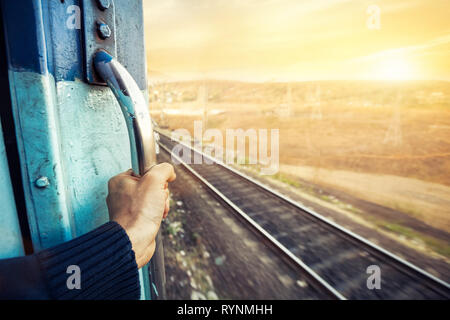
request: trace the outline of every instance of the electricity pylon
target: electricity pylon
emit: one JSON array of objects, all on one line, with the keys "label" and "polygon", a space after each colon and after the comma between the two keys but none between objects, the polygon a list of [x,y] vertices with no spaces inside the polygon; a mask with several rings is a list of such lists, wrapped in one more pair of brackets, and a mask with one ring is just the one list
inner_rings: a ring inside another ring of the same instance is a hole
[{"label": "electricity pylon", "polygon": [[203,130],[206,130],[207,126],[208,116],[208,91],[207,87],[205,83],[203,83],[199,86],[198,91],[197,98],[197,102],[199,105],[203,110],[202,123],[203,121]]},{"label": "electricity pylon", "polygon": [[397,146],[401,144],[402,142],[402,138],[401,115],[401,98],[400,94],[399,94],[395,103],[394,104],[394,108],[392,117],[390,121],[390,123],[385,135],[383,142],[384,144],[391,143],[393,144],[391,145]]},{"label": "electricity pylon", "polygon": [[315,89],[315,92],[310,92],[308,96],[308,101],[312,108],[311,107],[311,111],[310,118],[313,120],[320,120],[322,119],[321,98],[321,89],[319,85],[317,85]]}]

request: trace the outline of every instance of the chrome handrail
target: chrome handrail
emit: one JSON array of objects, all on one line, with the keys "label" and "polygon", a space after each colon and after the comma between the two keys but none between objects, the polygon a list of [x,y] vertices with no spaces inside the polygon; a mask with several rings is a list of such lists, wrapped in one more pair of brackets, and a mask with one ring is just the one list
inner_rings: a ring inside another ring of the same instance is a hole
[{"label": "chrome handrail", "polygon": [[[96,72],[100,75],[110,88],[114,94],[121,108],[127,126],[130,144],[132,168],[136,176],[140,176],[144,174],[156,163],[156,153],[153,128],[151,119],[146,100],[138,85],[128,71],[115,59],[110,54],[102,50],[96,53],[94,57],[94,64]],[[164,259],[162,241],[162,237],[159,230],[156,240],[156,247],[155,252],[149,264],[150,289],[151,299],[165,299],[165,282]]]}]

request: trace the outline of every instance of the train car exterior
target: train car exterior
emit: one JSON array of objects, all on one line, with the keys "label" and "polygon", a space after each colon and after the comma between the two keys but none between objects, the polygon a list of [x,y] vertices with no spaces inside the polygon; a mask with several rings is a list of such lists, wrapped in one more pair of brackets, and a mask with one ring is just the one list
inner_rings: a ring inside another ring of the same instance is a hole
[{"label": "train car exterior", "polygon": [[[12,171],[8,164],[8,155],[0,132],[0,258],[17,257],[25,254],[20,225],[22,220],[22,230],[28,230],[32,250],[37,251],[50,247],[84,234],[109,220],[105,199],[107,194],[107,182],[109,178],[131,167],[130,147],[126,125],[118,103],[108,86],[98,85],[101,80],[95,79],[92,67],[93,52],[104,45],[129,72],[144,96],[147,96],[147,87],[142,4],[142,0],[90,1],[76,0],[54,1],[41,0],[17,1],[1,0],[1,9],[4,38],[5,61],[11,102],[9,106],[12,116],[13,125],[8,127],[15,137],[20,173]],[[141,287],[141,297],[148,300],[155,296],[146,271],[140,273]],[[24,210],[17,210],[13,192],[14,183],[19,183],[25,205]],[[20,182],[11,177],[19,174]]]}]

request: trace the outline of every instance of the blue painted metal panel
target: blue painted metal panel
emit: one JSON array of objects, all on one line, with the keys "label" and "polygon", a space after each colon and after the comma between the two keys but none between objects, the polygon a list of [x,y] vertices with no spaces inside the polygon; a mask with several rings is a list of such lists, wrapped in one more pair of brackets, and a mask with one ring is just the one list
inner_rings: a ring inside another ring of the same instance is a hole
[{"label": "blue painted metal panel", "polygon": [[[8,57],[10,86],[27,211],[33,244],[36,250],[52,246],[88,232],[108,220],[108,213],[105,201],[107,193],[107,182],[110,177],[131,167],[130,152],[126,126],[119,107],[109,88],[88,85],[82,81],[84,77],[81,30],[66,28],[66,20],[73,13],[67,10],[71,5],[79,5],[79,1],[73,0],[60,1],[34,0],[18,1],[0,0],[4,16]],[[115,0],[118,60],[129,70],[142,90],[147,95],[142,6],[141,0]],[[40,189],[35,182],[41,176],[48,177],[49,185]],[[148,294],[148,283],[142,275],[142,290]]]},{"label": "blue painted metal panel", "polygon": [[4,16],[4,21],[6,33],[6,40],[9,53],[9,61],[10,69],[27,71],[42,72],[47,70],[45,53],[40,28],[34,28],[41,25],[40,17],[41,18],[40,2],[34,1],[14,1],[2,0],[1,3]]},{"label": "blue painted metal panel", "polygon": [[44,22],[45,41],[47,56],[48,71],[52,74],[56,81],[72,81],[76,79],[82,79],[83,75],[83,58],[81,40],[82,35],[80,29],[68,29],[67,22],[72,15],[77,14],[72,10],[73,6],[80,7],[80,1],[76,0],[65,0],[64,3],[57,1],[39,1],[42,5],[42,18]]},{"label": "blue painted metal panel", "polygon": [[[57,111],[55,84],[51,75],[44,75],[32,72],[21,72],[9,71],[11,97],[16,128],[16,133],[21,164],[27,211],[33,245],[36,251],[71,239],[73,234],[72,230],[71,215],[68,210],[66,192],[60,148],[60,143],[58,125],[56,117]],[[38,188],[35,183],[39,177],[47,177],[50,183],[46,188]]]},{"label": "blue painted metal panel", "polygon": [[[80,7],[80,1],[76,0],[54,1],[20,0],[22,1],[0,0],[4,13],[5,27],[7,35],[8,50],[10,54],[9,66],[10,70],[19,71],[30,71],[44,74],[51,73],[56,81],[71,81],[84,78],[83,61],[82,34],[80,29],[68,29],[67,21],[74,13],[70,9],[71,5]],[[143,13],[141,0],[115,0],[116,33],[117,51],[117,60],[124,65],[137,82],[141,90],[147,90],[146,83],[145,53]]]},{"label": "blue painted metal panel", "polygon": [[141,90],[147,91],[146,57],[145,52],[144,29],[142,2],[141,0],[115,0],[116,27],[117,59],[129,72],[137,83]]},{"label": "blue painted metal panel", "polygon": [[11,183],[5,147],[3,137],[3,132],[0,123],[0,233],[1,237],[0,246],[0,259],[10,258],[24,255],[24,251],[19,223],[16,210],[13,191]]},{"label": "blue painted metal panel", "polygon": [[129,149],[128,135],[123,117],[118,104],[109,88],[105,87],[91,86],[78,81],[72,82],[62,81],[57,83],[58,105],[58,119],[60,131],[62,162],[65,169],[65,179],[67,186],[69,211],[73,212],[74,226],[74,235],[81,235],[91,230],[100,224],[108,220],[108,213],[105,201],[107,194],[107,181],[111,177],[131,167],[131,159]]}]

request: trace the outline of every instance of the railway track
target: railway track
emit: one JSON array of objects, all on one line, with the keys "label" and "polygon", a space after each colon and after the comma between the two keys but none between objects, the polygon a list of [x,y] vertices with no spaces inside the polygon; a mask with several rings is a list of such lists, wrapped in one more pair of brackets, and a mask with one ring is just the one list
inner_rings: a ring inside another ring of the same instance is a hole
[{"label": "railway track", "polygon": [[[173,155],[179,162],[217,197],[228,206],[250,227],[261,235],[288,260],[307,274],[309,281],[326,292],[331,298],[344,299],[450,299],[450,285],[384,249],[324,218],[315,212],[299,204],[228,166],[186,145],[184,151],[194,153],[209,160],[209,164],[204,162],[200,164],[185,164],[179,158]],[[381,289],[368,289],[367,280],[370,275],[366,273],[367,267],[377,265],[381,272]],[[173,141],[167,136],[160,132],[159,144],[164,151],[170,153],[173,147],[179,141]]]}]

